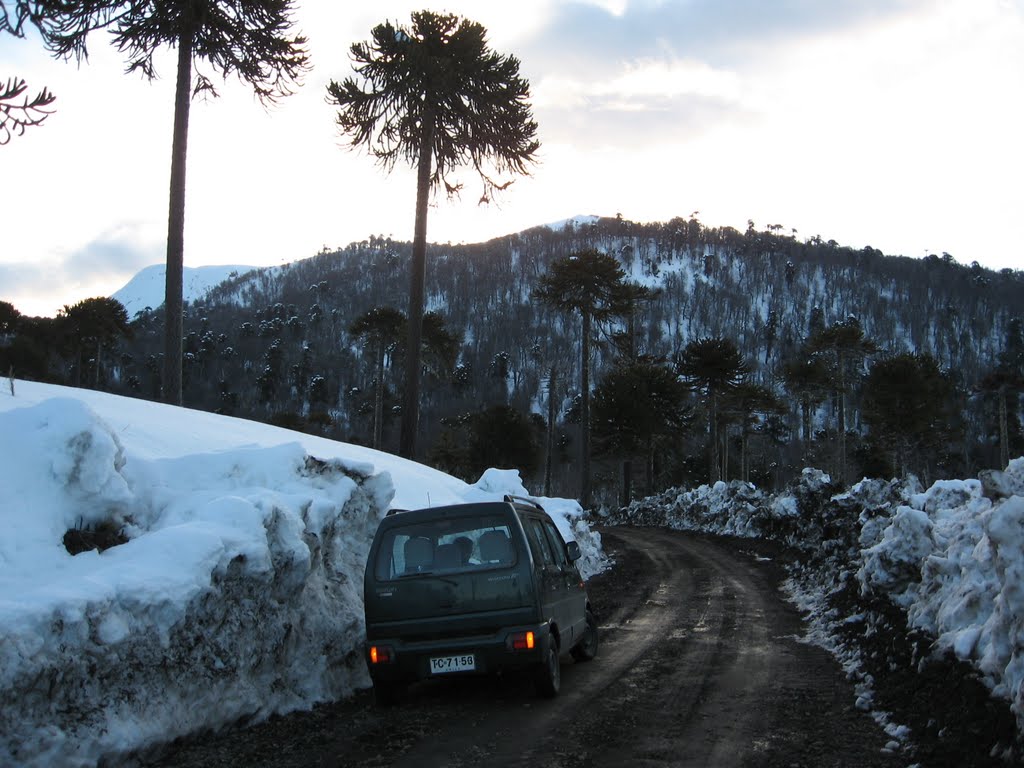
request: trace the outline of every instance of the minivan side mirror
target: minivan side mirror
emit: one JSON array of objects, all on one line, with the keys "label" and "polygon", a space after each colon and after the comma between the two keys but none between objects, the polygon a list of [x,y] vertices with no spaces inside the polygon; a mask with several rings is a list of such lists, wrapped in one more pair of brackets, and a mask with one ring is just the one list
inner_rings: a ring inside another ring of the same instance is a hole
[{"label": "minivan side mirror", "polygon": [[582,555],[580,547],[577,541],[573,540],[566,544],[566,550],[568,557],[571,562],[574,562],[580,559]]}]

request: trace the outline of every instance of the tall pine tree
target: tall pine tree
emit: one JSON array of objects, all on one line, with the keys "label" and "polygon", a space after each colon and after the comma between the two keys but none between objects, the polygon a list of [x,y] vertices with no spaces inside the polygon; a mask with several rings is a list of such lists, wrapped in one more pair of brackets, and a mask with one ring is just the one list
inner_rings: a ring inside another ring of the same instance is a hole
[{"label": "tall pine tree", "polygon": [[560,311],[569,314],[579,314],[582,319],[581,374],[581,459],[580,502],[585,507],[589,504],[591,489],[590,359],[593,324],[624,314],[632,309],[635,293],[633,286],[625,281],[625,274],[615,257],[588,248],[552,263],[547,274],[541,276],[533,297]]},{"label": "tall pine tree", "polygon": [[51,22],[43,30],[48,48],[58,57],[82,60],[88,57],[87,41],[91,31],[108,27],[113,44],[127,57],[127,72],[141,72],[149,81],[156,78],[154,55],[165,46],[177,49],[177,68],[171,156],[166,264],[163,399],[170,404],[182,404],[182,303],[187,141],[191,100],[197,93],[217,94],[210,77],[192,66],[203,61],[225,78],[233,75],[250,87],[261,101],[268,104],[291,92],[308,66],[305,38],[292,32],[293,0],[93,0],[83,3],[40,3],[52,11]]},{"label": "tall pine tree", "polygon": [[337,123],[342,132],[350,136],[352,147],[366,147],[389,172],[400,159],[418,170],[408,321],[408,354],[403,398],[400,455],[415,459],[420,405],[420,351],[424,317],[427,209],[431,192],[443,184],[450,196],[458,192],[461,185],[448,181],[453,169],[470,165],[483,183],[482,202],[512,182],[492,179],[486,169],[492,166],[497,173],[526,174],[539,146],[529,104],[529,84],[520,76],[518,58],[500,55],[490,49],[483,25],[455,16],[424,11],[412,14],[411,27],[395,26],[388,22],[373,28],[371,41],[353,44],[350,51],[356,76],[328,84],[328,101],[338,107]]}]

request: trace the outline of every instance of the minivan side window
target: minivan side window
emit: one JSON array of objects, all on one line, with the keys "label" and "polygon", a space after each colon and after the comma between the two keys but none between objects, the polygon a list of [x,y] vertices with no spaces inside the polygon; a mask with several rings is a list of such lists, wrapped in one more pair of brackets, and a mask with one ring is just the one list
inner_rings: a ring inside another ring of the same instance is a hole
[{"label": "minivan side window", "polygon": [[539,565],[552,565],[556,562],[540,522],[533,518],[525,518],[524,522],[530,547],[533,552],[535,562]]},{"label": "minivan side window", "polygon": [[554,563],[560,567],[564,567],[568,563],[565,551],[565,543],[557,529],[551,521],[544,520],[544,528],[548,536],[548,539],[554,554]]}]

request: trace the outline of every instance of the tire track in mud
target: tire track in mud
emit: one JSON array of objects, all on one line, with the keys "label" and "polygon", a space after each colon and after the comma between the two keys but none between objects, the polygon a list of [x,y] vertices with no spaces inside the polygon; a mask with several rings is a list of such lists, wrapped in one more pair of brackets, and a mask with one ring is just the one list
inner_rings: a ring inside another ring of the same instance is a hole
[{"label": "tire track in mud", "polygon": [[[587,765],[735,765],[737,745],[747,749],[749,743],[730,738],[742,716],[736,713],[721,714],[723,703],[737,700],[736,692],[750,685],[749,677],[734,670],[749,654],[735,643],[737,631],[748,623],[744,614],[750,612],[739,596],[745,592],[735,578],[717,568],[709,568],[703,557],[682,546],[665,547],[661,533],[630,535],[630,546],[669,554],[668,567],[676,576],[661,584],[647,606],[662,613],[652,634],[644,639],[645,646],[638,662],[607,690],[609,695],[601,703],[596,727],[582,728],[592,736],[578,741],[581,752],[602,731],[601,749],[590,752]],[[684,581],[677,574],[688,574]]]},{"label": "tire track in mud", "polygon": [[[563,663],[562,691],[557,699],[530,701],[513,709],[503,708],[481,721],[474,722],[472,730],[445,733],[429,739],[393,765],[399,767],[447,766],[459,764],[471,749],[476,761],[485,760],[490,766],[521,765],[526,759],[542,765],[573,764],[580,756],[579,747],[569,748],[560,742],[573,740],[559,725],[579,720],[578,713],[584,711],[592,719],[594,702],[601,702],[601,711],[610,705],[620,710],[618,691],[631,691],[637,684],[621,681],[631,676],[652,644],[672,631],[673,615],[666,607],[669,595],[681,590],[688,592],[693,588],[689,570],[679,568],[675,559],[655,547],[642,551],[643,585],[635,599],[619,600],[608,617],[600,617],[601,645],[597,659],[586,663]],[[480,733],[490,733],[494,736],[481,744]]]}]

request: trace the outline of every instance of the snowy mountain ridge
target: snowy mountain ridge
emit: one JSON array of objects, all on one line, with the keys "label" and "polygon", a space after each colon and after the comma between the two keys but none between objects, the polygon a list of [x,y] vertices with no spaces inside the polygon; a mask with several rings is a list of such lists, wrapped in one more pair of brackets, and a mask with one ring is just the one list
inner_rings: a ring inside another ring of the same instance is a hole
[{"label": "snowy mountain ridge", "polygon": [[[122,287],[111,296],[124,304],[130,319],[146,308],[156,309],[164,304],[166,264],[154,264],[144,268],[137,273]],[[213,288],[228,280],[262,268],[251,265],[210,265],[183,268],[183,300],[189,303],[204,299]],[[594,215],[579,215],[549,223],[543,226],[557,232],[565,230],[567,226],[580,226],[596,223],[601,217]]]},{"label": "snowy mountain ridge", "polygon": [[[165,295],[166,264],[156,264],[143,268],[121,288],[111,296],[124,306],[130,319],[145,308],[156,309],[164,304]],[[257,268],[252,266],[238,265],[214,265],[197,267],[183,267],[183,300],[188,303],[204,298],[211,289],[225,281],[246,273]]]}]

